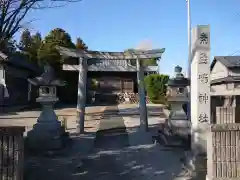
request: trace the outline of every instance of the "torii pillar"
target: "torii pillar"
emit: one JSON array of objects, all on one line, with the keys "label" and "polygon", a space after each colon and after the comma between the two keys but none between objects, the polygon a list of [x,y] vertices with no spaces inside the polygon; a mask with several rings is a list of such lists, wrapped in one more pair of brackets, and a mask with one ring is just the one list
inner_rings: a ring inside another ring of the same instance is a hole
[{"label": "torii pillar", "polygon": [[76,128],[77,133],[83,134],[84,132],[84,126],[85,116],[86,98],[86,93],[87,75],[88,68],[87,65],[87,59],[80,57],[79,60],[79,68],[78,85],[78,89],[77,106],[77,120],[76,118],[77,126],[77,130]]},{"label": "torii pillar", "polygon": [[[78,89],[77,109],[77,132],[81,134],[84,133],[85,110],[86,102],[86,94],[87,74],[88,68],[87,64],[87,60],[83,58],[79,58],[79,64]],[[137,68],[137,74],[138,90],[139,100],[140,126],[140,130],[144,131],[148,131],[148,119],[146,101],[144,83],[144,69],[141,63],[141,59],[137,59],[137,64],[136,62]]]},{"label": "torii pillar", "polygon": [[78,69],[79,73],[78,86],[78,91],[77,114],[77,133],[84,133],[85,108],[86,100],[86,94],[87,74],[88,68],[87,61],[92,59],[113,60],[126,60],[133,59],[137,61],[137,72],[138,84],[139,98],[140,120],[140,129],[148,130],[147,113],[144,84],[144,69],[141,65],[140,60],[145,60],[153,58],[160,58],[165,50],[164,48],[160,49],[155,49],[144,51],[122,52],[110,52],[92,51],[88,51],[72,49],[61,47],[56,47],[59,51],[62,56],[69,57],[74,57],[79,59],[79,64],[77,68],[73,68],[74,70]]},{"label": "torii pillar", "polygon": [[138,58],[136,61],[137,71],[137,75],[138,89],[139,101],[140,125],[140,130],[143,131],[148,131],[148,117],[147,112],[146,99],[145,95],[144,80],[144,69],[141,62],[141,59]]}]

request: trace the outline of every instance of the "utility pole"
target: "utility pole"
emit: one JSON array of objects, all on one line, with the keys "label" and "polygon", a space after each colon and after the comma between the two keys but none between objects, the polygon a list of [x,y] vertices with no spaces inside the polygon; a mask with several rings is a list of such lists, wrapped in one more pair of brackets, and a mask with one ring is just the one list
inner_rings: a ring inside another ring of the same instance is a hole
[{"label": "utility pole", "polygon": [[[192,62],[191,57],[192,59],[191,55],[192,56],[191,50],[192,52],[191,43],[191,17],[190,4],[190,0],[186,0],[187,6],[187,21],[188,27],[187,25],[188,35],[188,78],[191,79],[191,60]],[[191,92],[191,83],[190,83],[188,95],[189,95],[188,113],[188,119],[191,120],[190,111],[190,106],[191,100],[190,102]]]},{"label": "utility pole", "polygon": [[192,52],[191,45],[191,17],[190,4],[190,0],[186,0],[187,4],[187,20],[188,24],[187,22],[188,26],[188,78],[192,77],[191,76],[191,50]]}]

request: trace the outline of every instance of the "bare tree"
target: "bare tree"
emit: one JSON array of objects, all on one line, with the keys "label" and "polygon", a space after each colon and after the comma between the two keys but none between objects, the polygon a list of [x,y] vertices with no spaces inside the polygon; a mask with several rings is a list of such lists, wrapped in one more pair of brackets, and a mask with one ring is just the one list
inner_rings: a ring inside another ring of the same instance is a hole
[{"label": "bare tree", "polygon": [[9,40],[14,36],[16,32],[23,28],[23,21],[26,16],[31,9],[42,9],[58,7],[65,6],[67,3],[72,2],[78,2],[82,0],[29,0],[0,0],[0,49],[4,49]]}]

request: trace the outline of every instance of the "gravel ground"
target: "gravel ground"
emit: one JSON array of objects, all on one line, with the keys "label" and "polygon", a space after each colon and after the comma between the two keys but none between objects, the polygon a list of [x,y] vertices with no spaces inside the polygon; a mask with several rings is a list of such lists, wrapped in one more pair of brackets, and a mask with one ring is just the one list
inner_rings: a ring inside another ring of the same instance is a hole
[{"label": "gravel ground", "polygon": [[[141,136],[140,132],[134,132],[128,135],[124,129],[116,130],[110,133],[106,131],[98,134],[97,137],[95,147],[88,156],[88,157],[83,160],[83,165],[77,173],[82,180],[118,180],[122,179],[131,180],[174,180],[182,171],[182,167],[180,162],[180,158],[183,157],[183,151],[179,150],[171,151],[162,150],[160,145],[155,145],[148,141],[147,143],[139,139]],[[134,139],[139,142],[133,146],[131,145],[131,141],[134,141]]]},{"label": "gravel ground", "polygon": [[[81,180],[118,180],[122,179],[131,180],[172,180],[177,178],[175,177],[182,172],[182,167],[179,159],[183,157],[184,152],[180,150],[176,151],[168,151],[161,149],[161,146],[152,144],[151,137],[151,132],[147,133],[138,131],[137,128],[126,129],[126,127],[101,131],[97,133],[95,146],[87,157],[83,161],[83,165],[77,173]],[[114,128],[113,122],[119,125],[125,123],[121,116],[110,117],[111,123]],[[108,127],[108,117],[104,117],[104,121],[100,121],[100,127]],[[114,112],[113,106],[110,112]]]},{"label": "gravel ground", "polygon": [[104,129],[104,127],[121,127],[116,129],[97,131],[95,142],[90,134],[85,136],[76,137],[74,141],[74,148],[66,149],[62,154],[55,156],[49,154],[49,156],[30,156],[27,158],[25,180],[80,180],[118,180],[122,179],[131,180],[167,180],[188,179],[183,177],[175,178],[182,170],[180,159],[183,155],[183,151],[167,151],[162,149],[160,145],[153,145],[151,139],[151,132],[147,133],[138,131],[136,128],[126,129],[122,116],[118,115],[118,110],[116,106],[111,106],[106,108],[103,116],[99,123],[99,129]]}]

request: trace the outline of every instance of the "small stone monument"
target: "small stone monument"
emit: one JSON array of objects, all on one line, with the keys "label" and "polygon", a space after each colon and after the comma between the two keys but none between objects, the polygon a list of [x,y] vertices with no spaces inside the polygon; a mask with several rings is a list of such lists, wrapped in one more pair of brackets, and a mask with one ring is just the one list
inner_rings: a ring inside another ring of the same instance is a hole
[{"label": "small stone monument", "polygon": [[176,66],[174,70],[175,70],[175,74],[173,78],[169,79],[168,83],[167,96],[168,101],[171,107],[170,113],[168,121],[168,125],[171,129],[174,134],[183,135],[189,135],[190,133],[190,121],[188,121],[188,118],[186,113],[183,108],[189,101],[188,97],[187,96],[187,88],[185,87],[189,86],[189,79],[185,78],[183,74],[182,73],[182,69],[180,66]]},{"label": "small stone monument", "polygon": [[63,147],[63,143],[62,138],[65,132],[61,126],[61,122],[58,119],[53,109],[53,105],[58,101],[56,94],[56,86],[63,86],[66,84],[60,80],[55,78],[54,71],[51,66],[45,65],[44,69],[44,73],[40,76],[32,79],[28,79],[29,83],[38,87],[39,87],[39,97],[35,100],[42,104],[42,111],[38,119],[36,124],[34,125],[32,130],[28,132],[27,137],[27,144],[28,148],[32,149],[49,150],[59,149]]}]

